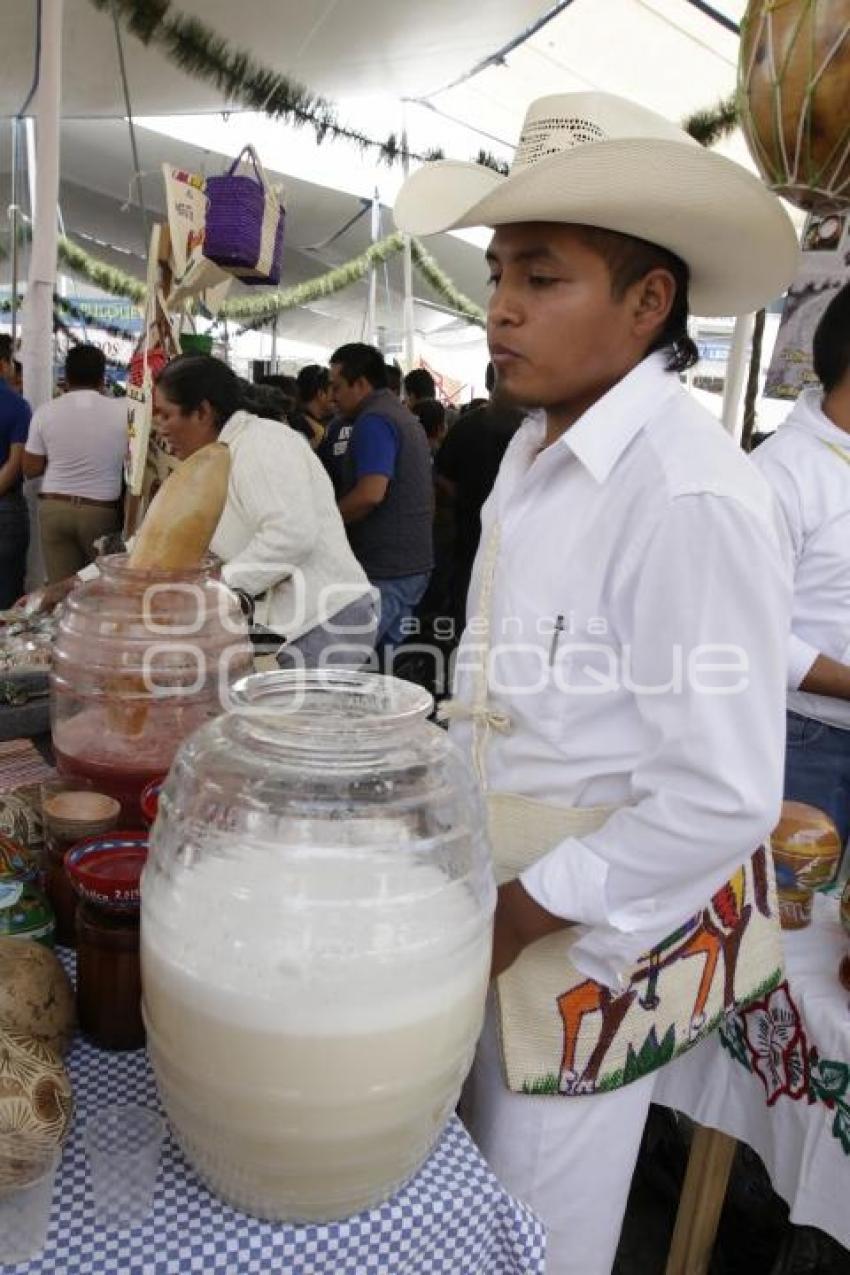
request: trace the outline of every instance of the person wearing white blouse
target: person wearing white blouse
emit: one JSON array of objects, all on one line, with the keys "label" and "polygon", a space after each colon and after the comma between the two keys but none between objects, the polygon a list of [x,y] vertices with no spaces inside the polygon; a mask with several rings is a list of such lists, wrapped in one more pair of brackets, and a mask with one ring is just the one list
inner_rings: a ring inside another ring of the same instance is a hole
[{"label": "person wearing white blouse", "polygon": [[[834,820],[845,847],[850,837],[850,285],[846,285],[831,299],[815,331],[812,363],[821,386],[804,390],[786,421],[751,457],[774,489],[784,516],[795,564],[794,597],[789,658],[785,796],[820,808]],[[850,872],[850,860],[846,852],[838,876],[844,881]]]},{"label": "person wearing white blouse", "polygon": [[770,488],[715,419],[688,397],[678,377],[698,356],[687,330],[689,299],[700,314],[747,313],[780,294],[796,270],[797,237],[778,200],[737,164],[705,150],[662,117],[606,93],[554,95],[531,104],[508,178],[476,165],[426,164],[405,182],[394,209],[399,229],[420,235],[475,224],[495,228],[487,254],[491,286],[487,334],[500,396],[532,411],[511,442],[486,505],[448,716],[453,736],[474,765],[485,791],[498,887],[492,969],[494,988],[464,1102],[465,1118],[495,1173],[546,1223],[548,1275],[609,1275],[657,1069],[699,1043],[726,1009],[760,995],[782,975],[774,882],[762,844],[778,819],[782,793],[785,661],[790,612],[790,569]]},{"label": "person wearing white blouse", "polygon": [[[227,365],[211,356],[176,357],[161,373],[154,386],[154,426],[177,458],[183,461],[209,442],[220,441],[229,448],[231,460],[226,503],[210,545],[210,552],[221,561],[221,578],[238,595],[263,651],[272,650],[282,668],[368,664],[373,654],[377,625],[377,606],[368,579],[351,551],[329,478],[304,438],[283,423],[259,417],[240,409],[241,391],[237,377]],[[39,603],[42,609],[55,605],[78,581],[98,574],[96,563],[44,590]]]},{"label": "person wearing white blouse", "polygon": [[183,356],[170,362],[158,377],[154,390],[154,426],[179,459],[184,459],[205,444],[217,440],[228,446],[232,460],[226,504],[209,548],[222,562],[221,577],[239,596],[253,624],[266,632],[282,666],[365,663],[369,658],[378,625],[370,583],[350,549],[328,477],[303,437],[280,423],[239,410],[240,392],[237,378],[225,363],[209,356]]}]

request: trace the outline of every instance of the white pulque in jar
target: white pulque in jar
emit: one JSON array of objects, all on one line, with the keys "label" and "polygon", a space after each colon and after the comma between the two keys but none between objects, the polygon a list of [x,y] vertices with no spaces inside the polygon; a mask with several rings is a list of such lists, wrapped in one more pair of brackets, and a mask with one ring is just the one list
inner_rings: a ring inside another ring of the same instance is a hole
[{"label": "white pulque in jar", "polygon": [[202,729],[181,747],[162,793],[142,886],[143,999],[149,1050],[161,1095],[178,1141],[210,1189],[241,1210],[279,1221],[321,1221],[345,1217],[387,1198],[422,1165],[454,1108],[480,1032],[489,973],[495,892],[480,795],[464,758],[442,730],[427,721],[432,699],[423,689],[394,679],[341,671],[259,674],[238,685],[235,709]]}]

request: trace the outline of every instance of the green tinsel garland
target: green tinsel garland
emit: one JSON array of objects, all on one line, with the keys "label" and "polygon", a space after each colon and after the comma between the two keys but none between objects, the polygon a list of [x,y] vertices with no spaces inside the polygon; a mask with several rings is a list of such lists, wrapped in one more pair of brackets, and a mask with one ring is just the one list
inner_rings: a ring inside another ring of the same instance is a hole
[{"label": "green tinsel garland", "polygon": [[59,260],[80,275],[106,292],[127,298],[139,305],[143,305],[146,297],[146,288],[145,284],[122,271],[92,257],[83,249],[65,237],[59,237],[57,251]]},{"label": "green tinsel garland", "polygon": [[419,239],[411,238],[412,260],[422,276],[435,291],[446,300],[447,304],[475,324],[481,326],[485,326],[486,318],[484,311],[468,297],[458,290],[450,278],[439,266],[435,259],[429,254]]},{"label": "green tinsel garland", "polygon": [[401,250],[403,243],[401,232],[397,232],[373,244],[363,253],[342,265],[304,283],[288,288],[253,296],[236,298],[225,302],[220,311],[223,317],[230,319],[250,319],[273,315],[336,293],[365,277],[372,265],[384,261]]},{"label": "green tinsel garland", "polygon": [[[358,130],[339,122],[335,105],[292,78],[259,63],[245,50],[233,49],[227,41],[199,19],[174,10],[170,0],[114,0],[114,7],[129,31],[145,45],[157,47],[173,64],[193,77],[212,83],[229,100],[237,101],[244,107],[293,124],[312,126],[319,145],[328,137],[344,139],[364,150],[375,150],[382,162],[393,165],[404,159],[400,138],[394,132],[381,142]],[[480,151],[475,161],[505,173],[508,167],[485,151]],[[444,158],[442,150],[434,149],[422,154],[410,152],[410,158],[422,161]],[[98,10],[112,12],[113,0],[89,0]]]},{"label": "green tinsel garland", "polygon": [[[403,236],[399,231],[368,247],[365,252],[338,267],[296,286],[233,299],[224,303],[221,316],[231,319],[258,319],[274,315],[334,294],[365,277],[373,263],[382,263],[403,249]],[[144,305],[146,293],[144,284],[131,276],[90,256],[84,249],[64,238],[59,241],[59,257],[75,273],[113,295],[127,297],[139,305]],[[432,288],[454,309],[477,324],[484,324],[484,312],[459,291],[418,239],[412,239],[412,255],[414,264]]]},{"label": "green tinsel garland", "polygon": [[683,128],[697,141],[705,147],[710,147],[733,132],[740,122],[740,111],[737,93],[719,102],[715,107],[695,112],[683,122]]},{"label": "green tinsel garland", "polygon": [[[319,145],[328,137],[346,139],[363,149],[375,150],[383,162],[391,165],[403,160],[401,144],[395,133],[380,141],[339,122],[335,104],[290,77],[260,64],[244,50],[236,49],[202,21],[174,10],[170,0],[89,0],[99,11],[112,11],[114,5],[129,31],[147,46],[155,46],[177,67],[194,77],[211,83],[230,100],[236,100],[247,108],[293,124],[312,126]],[[738,121],[737,97],[731,96],[712,109],[697,111],[683,123],[683,128],[703,145],[710,146],[735,129]],[[505,174],[509,166],[481,149],[474,161]],[[424,154],[411,154],[411,158],[424,161],[443,158],[442,150],[431,150]]]}]

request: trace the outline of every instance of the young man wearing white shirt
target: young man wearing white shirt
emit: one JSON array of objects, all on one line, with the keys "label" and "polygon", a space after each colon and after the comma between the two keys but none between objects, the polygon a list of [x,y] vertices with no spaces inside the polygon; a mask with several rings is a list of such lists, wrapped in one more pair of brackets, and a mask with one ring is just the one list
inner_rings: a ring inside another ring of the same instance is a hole
[{"label": "young man wearing white shirt", "polygon": [[45,475],[39,495],[39,520],[42,552],[48,585],[64,579],[95,560],[94,541],[120,529],[122,519],[120,505],[123,463],[128,443],[127,402],[103,394],[106,363],[102,350],[89,344],[70,348],[64,365],[68,392],[37,409],[31,421],[23,461],[23,472],[26,479]]},{"label": "young man wearing white shirt", "polygon": [[780,958],[772,874],[760,844],[777,821],[781,801],[785,650],[790,608],[790,575],[770,491],[720,425],[685,394],[677,374],[697,358],[687,332],[688,292],[698,313],[746,313],[782,292],[794,273],[798,248],[792,226],[777,200],[738,165],[704,150],[667,121],[617,97],[589,92],[542,99],[530,107],[509,178],[469,164],[427,164],[408,180],[395,207],[399,228],[422,235],[467,225],[491,226],[488,337],[502,397],[534,410],[513,439],[482,515],[482,532],[449,716],[484,785],[499,888],[492,963],[496,985],[466,1096],[471,1129],[496,1173],[548,1226],[548,1275],[606,1275],[611,1269],[635,1158],[659,1066],[700,1040],[727,1007],[753,997],[779,977]]},{"label": "young man wearing white shirt", "polygon": [[[789,661],[785,796],[818,807],[834,820],[844,845],[850,835],[850,285],[846,285],[830,302],[814,332],[813,366],[822,386],[804,390],[786,421],[752,456],[776,493],[789,533],[795,566],[794,597]],[[848,876],[847,855],[838,876]]]}]

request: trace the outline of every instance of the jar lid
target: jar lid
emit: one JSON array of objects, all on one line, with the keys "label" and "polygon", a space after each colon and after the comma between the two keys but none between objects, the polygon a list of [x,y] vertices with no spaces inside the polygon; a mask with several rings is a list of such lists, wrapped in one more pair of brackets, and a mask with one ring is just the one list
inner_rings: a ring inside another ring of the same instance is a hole
[{"label": "jar lid", "polygon": [[14,881],[31,882],[35,881],[39,872],[39,866],[37,858],[25,846],[0,833],[0,882]]},{"label": "jar lid", "polygon": [[55,927],[53,912],[48,902],[36,888],[23,881],[6,880],[0,882],[0,936],[36,940],[52,947]]},{"label": "jar lid", "polygon": [[163,775],[151,781],[143,788],[140,798],[140,805],[144,819],[149,826],[155,821],[158,811],[159,798],[166,776]]},{"label": "jar lid", "polygon": [[64,860],[66,872],[75,890],[82,899],[114,912],[133,913],[140,908],[140,878],[147,858],[148,846],[147,833],[139,831],[122,831],[87,838],[73,846],[66,852]]}]

